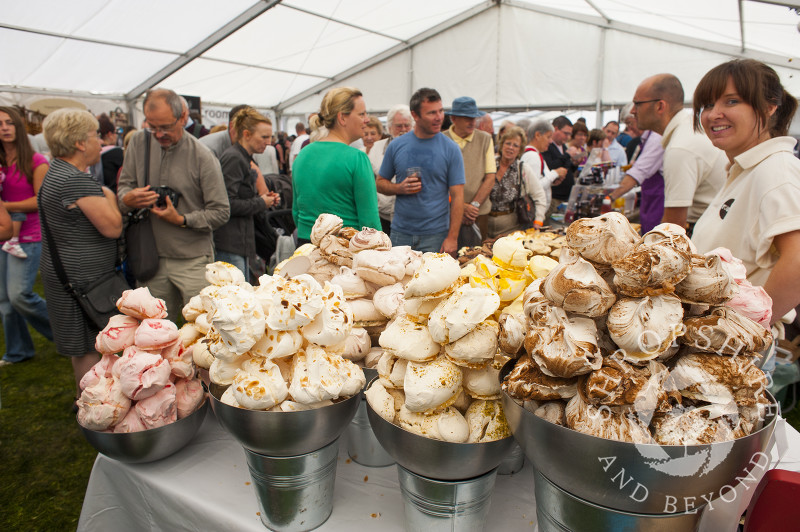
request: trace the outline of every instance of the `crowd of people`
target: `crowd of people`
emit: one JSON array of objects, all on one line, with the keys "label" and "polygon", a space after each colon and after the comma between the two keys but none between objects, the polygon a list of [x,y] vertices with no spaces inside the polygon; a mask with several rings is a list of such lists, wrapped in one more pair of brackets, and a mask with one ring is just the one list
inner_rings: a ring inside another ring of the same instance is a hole
[{"label": "crowd of people", "polygon": [[[446,111],[438,91],[421,87],[406,104],[391,107],[383,122],[367,113],[367,96],[351,86],[329,90],[307,124],[297,124],[294,137],[274,132],[271,120],[245,104],[231,109],[228,126],[210,133],[190,114],[186,101],[170,89],[152,89],[144,98],[144,129],[126,134],[124,151],[109,118],[70,108],[50,113],[43,125],[51,161],[34,151],[18,111],[0,106],[0,162],[3,171],[0,236],[6,240],[0,253],[0,304],[7,347],[0,365],[20,362],[35,356],[26,323],[54,342],[60,354],[72,356],[76,379],[98,359],[93,345],[97,330],[56,275],[51,250],[56,250],[72,283],[82,284],[121,266],[117,243],[128,217],[148,215],[158,264],[151,276],[132,280],[166,302],[172,320],[178,320],[181,308],[205,286],[204,265],[217,259],[232,263],[249,275],[256,250],[256,221],[267,209],[291,209],[298,245],[309,241],[312,226],[321,213],[337,214],[347,226],[383,229],[395,245],[407,245],[416,250],[449,253],[517,229],[528,229],[519,211],[522,198],[534,206],[530,225],[542,228],[570,194],[580,168],[598,161],[620,168],[622,179],[609,198],[612,202],[639,186],[642,233],[665,221],[685,227],[702,253],[723,245],[745,262],[751,283],[762,285],[773,299],[774,321],[800,305],[800,279],[794,274],[800,263],[800,162],[794,154],[796,140],[786,135],[798,101],[784,90],[774,70],[754,60],[732,60],[711,70],[696,86],[692,109],[684,109],[685,94],[679,79],[668,73],[649,77],[641,82],[619,118],[595,130],[565,117],[503,123],[496,134],[490,117],[469,96],[456,97]],[[47,302],[32,291],[40,260]],[[278,190],[273,175],[290,179],[289,196]],[[39,217],[42,212],[48,221],[43,232]]]}]

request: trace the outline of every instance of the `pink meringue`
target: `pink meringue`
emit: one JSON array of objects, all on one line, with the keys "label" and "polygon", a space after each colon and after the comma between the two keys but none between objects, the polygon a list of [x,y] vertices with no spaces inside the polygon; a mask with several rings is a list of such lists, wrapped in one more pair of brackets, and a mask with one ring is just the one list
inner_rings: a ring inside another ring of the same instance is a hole
[{"label": "pink meringue", "polygon": [[139,320],[132,317],[121,314],[110,317],[107,326],[96,336],[95,349],[102,354],[110,354],[122,352],[126,348],[134,344],[134,334],[139,325]]},{"label": "pink meringue", "polygon": [[119,382],[112,377],[101,377],[97,383],[85,389],[77,401],[78,411],[78,421],[82,426],[91,430],[101,431],[113,426],[121,420],[127,413],[131,405],[130,399],[123,394]]},{"label": "pink meringue", "polygon": [[202,403],[205,397],[205,393],[201,382],[196,379],[180,379],[175,382],[176,392],[177,418],[182,419],[194,412]]},{"label": "pink meringue", "polygon": [[152,296],[147,287],[140,287],[140,288],[124,291],[116,304],[117,308],[124,314],[141,320],[149,318],[158,319],[165,318],[167,314],[166,306],[164,300],[158,299]]},{"label": "pink meringue", "polygon": [[134,346],[127,349],[112,369],[112,373],[118,377],[123,393],[128,397],[135,400],[140,400],[153,395],[159,391],[168,383],[171,372],[171,367],[168,361],[163,358],[158,354],[149,353],[138,349]]},{"label": "pink meringue", "polygon": [[112,369],[114,365],[119,358],[115,355],[111,354],[103,354],[100,361],[93,366],[82,378],[79,384],[81,390],[83,390],[98,383],[101,378],[107,378],[112,377]]},{"label": "pink meringue", "polygon": [[147,429],[157,428],[175,422],[177,418],[176,386],[172,383],[168,383],[159,391],[153,395],[137,402],[134,407],[142,422]]},{"label": "pink meringue", "polygon": [[113,433],[129,433],[147,430],[147,428],[142,421],[135,408],[130,408],[124,418],[114,426]]},{"label": "pink meringue", "polygon": [[176,341],[179,335],[177,327],[173,322],[165,319],[145,319],[136,330],[135,337],[135,343],[137,347],[147,350],[155,350],[162,349]]},{"label": "pink meringue", "polygon": [[732,298],[725,303],[726,306],[734,309],[743,315],[758,323],[767,329],[771,329],[772,307],[772,299],[762,286],[755,286],[745,279],[737,280],[739,292]]},{"label": "pink meringue", "polygon": [[179,378],[191,378],[194,374],[194,370],[192,348],[186,349],[180,341],[176,340],[175,342],[167,346],[161,351],[161,355],[170,365],[172,374]]}]

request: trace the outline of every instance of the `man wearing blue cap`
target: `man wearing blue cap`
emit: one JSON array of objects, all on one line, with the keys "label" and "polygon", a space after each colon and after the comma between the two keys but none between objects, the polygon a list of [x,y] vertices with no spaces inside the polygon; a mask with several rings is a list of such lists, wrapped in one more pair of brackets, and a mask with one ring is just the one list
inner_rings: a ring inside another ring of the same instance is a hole
[{"label": "man wearing blue cap", "polygon": [[[378,192],[385,195],[396,196],[396,200],[390,235],[393,246],[407,245],[418,251],[455,253],[463,216],[464,166],[457,146],[440,132],[444,114],[441,98],[436,90],[422,87],[413,94],[409,106],[415,122],[413,131],[395,139],[387,148],[376,182]],[[397,183],[390,181],[394,175]]]},{"label": "man wearing blue cap", "polygon": [[[491,201],[488,199],[495,182],[496,166],[492,136],[476,128],[476,119],[486,114],[478,109],[476,102],[472,97],[459,97],[454,99],[451,110],[447,113],[451,118],[453,124],[444,134],[455,142],[460,148],[464,162],[465,172],[464,201],[464,211],[459,239],[459,248],[466,245],[480,245],[482,238],[488,237],[488,215],[491,210]],[[473,229],[473,224],[477,224],[481,234],[478,238]]]}]

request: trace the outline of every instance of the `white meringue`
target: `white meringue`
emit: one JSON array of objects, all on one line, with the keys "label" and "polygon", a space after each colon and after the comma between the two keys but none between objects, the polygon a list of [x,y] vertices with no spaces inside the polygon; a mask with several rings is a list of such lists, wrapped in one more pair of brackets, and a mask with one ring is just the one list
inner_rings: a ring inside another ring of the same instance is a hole
[{"label": "white meringue", "polygon": [[494,313],[500,305],[500,297],[490,289],[467,286],[462,286],[433,310],[429,317],[428,326],[432,339],[442,344],[454,342],[476,328],[482,322]]},{"label": "white meringue", "polygon": [[217,261],[206,265],[205,277],[206,281],[213,285],[221,286],[231,284],[237,284],[245,282],[245,278],[243,272],[237,267],[229,263],[221,261]]},{"label": "white meringue", "polygon": [[396,413],[394,399],[389,393],[380,381],[376,381],[365,391],[365,396],[371,408],[384,419],[393,424]]},{"label": "white meringue", "polygon": [[322,213],[318,217],[311,229],[310,238],[312,244],[318,246],[320,242],[326,235],[335,234],[343,227],[343,220],[339,217],[335,215],[326,213]]},{"label": "white meringue", "polygon": [[397,425],[405,430],[424,437],[454,443],[466,443],[469,437],[469,426],[463,415],[454,408],[448,408],[441,412],[430,414],[415,413],[403,406],[396,416]]},{"label": "white meringue", "polygon": [[373,304],[376,309],[387,318],[392,319],[396,317],[404,308],[405,301],[404,296],[405,289],[401,283],[394,284],[385,286],[378,289],[374,294],[372,298]]},{"label": "white meringue", "polygon": [[311,323],[302,327],[301,332],[304,338],[311,342],[321,346],[330,346],[342,343],[348,336],[353,326],[354,317],[350,306],[345,300],[340,286],[325,282],[322,299],[324,308],[319,312]]},{"label": "white meringue", "polygon": [[371,284],[366,281],[353,270],[345,266],[342,266],[339,273],[330,280],[330,283],[341,287],[343,294],[346,299],[354,299],[368,297],[376,291]]},{"label": "white meringue", "polygon": [[206,312],[203,306],[202,299],[199,294],[190,298],[189,302],[184,306],[182,310],[182,314],[184,318],[187,322],[194,322],[197,317],[201,314]]},{"label": "white meringue", "polygon": [[450,292],[449,288],[458,279],[460,272],[459,262],[448,254],[440,253],[424,253],[420,266],[406,286],[405,295],[406,300],[417,297],[434,298],[442,297]]},{"label": "white meringue", "polygon": [[[425,323],[427,320],[430,314],[447,296],[442,296],[444,297],[430,299],[419,297],[408,298],[404,296],[403,309],[408,317],[408,318],[421,323]],[[401,311],[398,315],[402,314]]]},{"label": "white meringue", "polygon": [[408,360],[395,357],[391,353],[384,351],[376,366],[381,383],[387,388],[402,388],[404,381],[408,363]]},{"label": "white meringue", "polygon": [[204,335],[208,333],[211,327],[211,323],[210,322],[208,313],[203,313],[198,315],[194,322],[195,327],[200,333]]},{"label": "white meringue", "polygon": [[502,366],[497,366],[494,364],[488,364],[484,367],[478,369],[462,368],[463,377],[462,382],[463,387],[470,397],[483,400],[500,399],[501,393],[501,387],[499,379],[499,373]]},{"label": "white meringue", "polygon": [[184,347],[188,347],[192,344],[196,342],[202,335],[199,329],[191,322],[186,322],[179,330],[179,340]]},{"label": "white meringue", "polygon": [[214,383],[223,386],[228,386],[232,383],[236,373],[244,362],[250,358],[249,354],[244,354],[229,362],[222,361],[216,357],[209,367],[209,379]]},{"label": "white meringue", "polygon": [[416,362],[420,362],[432,360],[438,355],[440,347],[433,339],[427,326],[412,321],[405,316],[400,316],[388,324],[384,331],[380,334],[379,343],[382,348],[393,356]]},{"label": "white meringue", "polygon": [[476,400],[468,407],[465,417],[470,429],[469,443],[478,443],[495,441],[512,436],[506,420],[502,406],[498,400]]},{"label": "white meringue", "polygon": [[208,343],[201,340],[196,342],[191,346],[192,354],[192,358],[195,365],[201,368],[208,370],[215,359],[215,358],[211,353],[208,347]]},{"label": "white meringue", "polygon": [[494,320],[486,320],[478,325],[475,329],[454,342],[445,345],[444,350],[448,359],[457,365],[469,368],[478,368],[484,366],[493,359],[497,351],[499,326]]},{"label": "white meringue", "polygon": [[369,249],[360,252],[355,255],[353,262],[353,268],[360,277],[366,280],[381,286],[393,284],[402,280],[405,275],[406,265],[406,260],[405,255],[401,255],[390,251],[381,251],[373,249]]},{"label": "white meringue", "polygon": [[403,385],[405,396],[405,405],[411,412],[428,412],[445,408],[454,402],[462,386],[462,373],[459,367],[442,356],[433,361],[426,363],[409,362],[405,374]]},{"label": "white meringue", "polygon": [[594,263],[608,265],[632,252],[640,237],[623,214],[616,212],[609,212],[593,218],[583,218],[575,221],[566,229],[566,243],[585,259]]},{"label": "white meringue", "polygon": [[364,327],[384,324],[388,321],[386,317],[377,310],[372,300],[363,298],[359,299],[350,300],[348,304],[352,311],[353,322],[360,327]]},{"label": "white meringue", "polygon": [[344,346],[344,350],[341,355],[347,359],[356,362],[363,360],[371,349],[371,339],[367,330],[362,328],[353,327],[345,341]]}]

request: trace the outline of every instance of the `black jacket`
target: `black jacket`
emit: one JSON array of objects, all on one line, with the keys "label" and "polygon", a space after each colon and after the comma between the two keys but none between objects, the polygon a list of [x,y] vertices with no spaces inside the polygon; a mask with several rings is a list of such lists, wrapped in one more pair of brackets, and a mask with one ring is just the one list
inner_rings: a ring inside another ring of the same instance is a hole
[{"label": "black jacket", "polygon": [[230,205],[230,218],[228,222],[214,232],[215,249],[251,258],[255,253],[255,241],[253,215],[266,210],[267,206],[257,193],[255,187],[255,174],[250,165],[252,158],[239,143],[235,143],[223,152],[220,161],[223,176]]},{"label": "black jacket", "polygon": [[564,201],[568,200],[574,182],[574,178],[573,174],[576,167],[572,162],[571,157],[566,152],[566,148],[563,154],[558,150],[555,144],[551,142],[547,150],[542,155],[548,167],[552,170],[563,167],[567,169],[567,173],[565,179],[558,185],[552,187],[552,197]]}]

